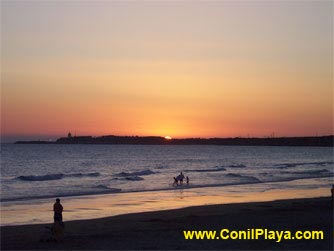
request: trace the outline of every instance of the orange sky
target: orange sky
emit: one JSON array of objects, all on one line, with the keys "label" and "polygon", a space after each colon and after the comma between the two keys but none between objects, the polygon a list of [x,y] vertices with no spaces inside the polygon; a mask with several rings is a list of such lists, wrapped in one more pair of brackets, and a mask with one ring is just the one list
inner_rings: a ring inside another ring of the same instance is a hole
[{"label": "orange sky", "polygon": [[61,2],[1,2],[2,12],[2,46],[1,137],[57,137],[71,131],[81,135],[169,135],[173,137],[194,137],[267,136],[274,132],[278,136],[320,135],[333,134],[332,33],[331,20],[333,13],[332,2],[275,2],[267,3],[199,2],[147,2],[139,4],[132,2]]}]

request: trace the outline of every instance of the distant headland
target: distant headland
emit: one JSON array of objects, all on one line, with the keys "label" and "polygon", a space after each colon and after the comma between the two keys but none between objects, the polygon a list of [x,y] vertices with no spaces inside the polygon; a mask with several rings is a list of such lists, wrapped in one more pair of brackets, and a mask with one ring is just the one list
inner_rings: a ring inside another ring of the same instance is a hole
[{"label": "distant headland", "polygon": [[279,137],[257,138],[242,138],[238,137],[232,138],[189,138],[171,139],[170,137],[148,136],[118,136],[112,135],[96,137],[90,136],[73,136],[69,133],[67,137],[62,137],[54,141],[18,141],[14,144],[117,144],[140,145],[227,145],[250,146],[316,146],[333,147],[334,135],[327,136],[305,137]]}]

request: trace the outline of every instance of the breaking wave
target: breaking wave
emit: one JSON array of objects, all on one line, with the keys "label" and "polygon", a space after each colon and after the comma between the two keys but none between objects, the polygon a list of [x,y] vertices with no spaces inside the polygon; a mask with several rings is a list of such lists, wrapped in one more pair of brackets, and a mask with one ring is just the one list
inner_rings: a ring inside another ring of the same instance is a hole
[{"label": "breaking wave", "polygon": [[281,173],[294,174],[311,175],[318,175],[327,174],[331,172],[326,169],[322,169],[318,170],[313,170],[297,171],[293,171],[291,172],[287,171]]},{"label": "breaking wave", "polygon": [[98,185],[91,188],[94,188],[106,190],[108,190],[108,192],[116,192],[114,193],[118,192],[121,192],[122,190],[118,188],[111,188],[105,185]]},{"label": "breaking wave", "polygon": [[145,179],[139,176],[128,176],[130,177],[125,177],[126,180],[134,181],[138,181],[143,180]]},{"label": "breaking wave", "polygon": [[55,180],[62,179],[64,176],[64,174],[50,174],[46,175],[39,175],[41,176],[36,175],[22,176],[20,176],[15,179],[17,179],[25,181],[40,181]]},{"label": "breaking wave", "polygon": [[55,174],[39,175],[35,175],[19,176],[14,179],[16,179],[24,181],[40,181],[57,180],[62,179],[68,177],[78,177],[76,178],[85,177],[95,177],[100,176],[100,173],[96,172],[91,172],[93,173],[79,173],[65,174],[61,173]]},{"label": "breaking wave", "polygon": [[245,168],[246,166],[242,164],[236,164],[234,165],[230,165],[226,167],[237,168]]},{"label": "breaking wave", "polygon": [[207,172],[215,172],[226,171],[226,168],[245,168],[246,166],[242,164],[231,164],[233,165],[220,166],[214,167],[216,168],[202,169],[194,169],[184,170],[184,172],[198,172],[202,173]]},{"label": "breaking wave", "polygon": [[213,172],[226,171],[226,168],[222,167],[217,167],[219,168],[205,169],[194,169],[184,170],[184,172],[202,172],[200,173],[205,172]]},{"label": "breaking wave", "polygon": [[121,180],[136,181],[140,181],[145,179],[140,176],[142,176],[151,175],[157,173],[147,169],[146,170],[130,172],[122,172],[112,175],[117,177],[113,179],[117,180]]},{"label": "breaking wave", "polygon": [[98,172],[94,172],[90,173],[77,173],[64,175],[67,177],[96,177],[100,176],[100,173]]},{"label": "breaking wave", "polygon": [[117,177],[112,179],[115,180],[120,180],[135,181],[140,181],[145,179],[139,176],[126,176],[124,177]]},{"label": "breaking wave", "polygon": [[126,177],[137,176],[141,176],[154,174],[157,173],[152,171],[148,169],[146,170],[141,171],[129,172],[123,172],[115,174],[114,176],[121,177]]},{"label": "breaking wave", "polygon": [[252,176],[242,175],[233,173],[229,173],[225,175],[226,177],[231,178],[236,178],[249,181],[252,182],[262,182],[257,178]]},{"label": "breaking wave", "polygon": [[310,162],[294,163],[286,163],[276,164],[273,166],[279,168],[283,169],[291,167],[294,167],[306,165],[315,165],[320,166],[333,164],[334,162],[332,161],[325,161],[321,162]]}]

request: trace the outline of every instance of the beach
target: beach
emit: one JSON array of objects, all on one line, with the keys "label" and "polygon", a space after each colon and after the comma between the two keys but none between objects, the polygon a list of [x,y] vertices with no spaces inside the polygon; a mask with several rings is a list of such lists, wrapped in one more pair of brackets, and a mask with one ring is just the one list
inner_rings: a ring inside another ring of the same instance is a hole
[{"label": "beach", "polygon": [[90,1],[17,1],[1,0],[1,68],[2,85],[0,147],[0,250],[322,250],[333,250],[334,164],[332,35],[333,31],[333,1],[181,1]]},{"label": "beach", "polygon": [[[331,249],[333,241],[332,234],[332,210],[330,206],[330,189],[333,183],[333,165],[332,148],[304,147],[204,146],[178,146],[50,145],[3,145],[1,163],[1,250],[140,250],[144,249],[181,250],[231,249],[240,250],[272,250]],[[62,242],[44,242],[52,237],[50,229],[53,222],[53,205],[56,198],[60,198],[64,211],[65,234]],[[323,231],[324,238],[319,240],[306,239],[302,240],[282,238],[275,234],[290,230],[293,238],[296,231]],[[192,234],[196,231],[217,231],[215,232],[197,232],[214,234],[213,239],[196,240],[196,235],[192,240],[186,239],[184,233]],[[191,178],[189,184],[172,184],[173,178],[182,172]],[[247,233],[247,238],[240,239],[224,239],[226,231]],[[253,231],[274,231],[275,237],[270,239],[261,235],[256,239],[253,235]]]},{"label": "beach", "polygon": [[[42,224],[1,227],[1,250],[8,250],[134,250],[150,249],[189,250],[203,250],[208,249],[231,250],[247,250],[251,249],[260,250],[331,250],[333,246],[333,211],[330,197],[281,200],[262,202],[241,203],[197,206],[184,208],[150,212],[128,214],[97,219],[83,220],[65,222],[65,238],[60,242],[40,242],[41,237],[45,231],[45,227],[51,224]],[[258,228],[272,230],[306,231],[320,230],[324,231],[324,238],[320,240],[282,240],[278,242],[269,239],[247,240],[218,239],[212,240],[185,240],[183,230],[215,230],[219,233],[221,229],[237,230],[260,229]]]}]

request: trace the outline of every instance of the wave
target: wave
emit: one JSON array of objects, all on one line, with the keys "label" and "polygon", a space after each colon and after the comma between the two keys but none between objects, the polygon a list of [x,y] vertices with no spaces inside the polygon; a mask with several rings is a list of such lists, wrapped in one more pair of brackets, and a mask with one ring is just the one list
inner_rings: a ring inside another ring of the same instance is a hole
[{"label": "wave", "polygon": [[327,173],[332,173],[328,170],[326,169],[322,169],[318,170],[313,170],[297,171],[284,171],[280,173],[292,174],[296,174],[309,175],[319,175]]},{"label": "wave", "polygon": [[134,181],[138,181],[143,180],[145,179],[139,176],[128,176],[130,177],[125,177],[126,180]]},{"label": "wave", "polygon": [[122,190],[118,188],[111,188],[105,185],[99,185],[91,187],[94,188],[106,190],[108,190],[108,192],[121,192]]},{"label": "wave", "polygon": [[124,177],[117,177],[112,179],[115,180],[121,180],[136,181],[140,181],[145,179],[139,176],[126,176]]},{"label": "wave", "polygon": [[290,177],[283,177],[277,178],[273,180],[267,180],[263,183],[268,183],[285,182],[299,180],[315,179],[322,178],[331,178],[333,177],[333,173],[329,172],[328,173],[324,173],[320,175],[314,176],[306,176]]},{"label": "wave", "polygon": [[150,170],[151,169],[146,169],[146,170],[131,172],[121,172],[113,175],[116,176],[115,180],[121,180],[136,181],[140,181],[145,179],[140,176],[142,176],[151,175],[157,173]]},{"label": "wave", "polygon": [[46,175],[39,175],[41,176],[36,175],[22,176],[20,176],[15,179],[17,179],[25,181],[40,181],[55,180],[62,179],[64,176],[64,174],[50,174]]},{"label": "wave", "polygon": [[243,177],[243,176],[239,174],[229,173],[225,175],[228,177],[236,178],[240,178]]},{"label": "wave", "polygon": [[229,173],[224,176],[231,178],[236,178],[240,179],[245,180],[256,182],[262,182],[257,178],[252,176],[242,175],[233,173]]},{"label": "wave", "polygon": [[93,172],[89,173],[78,173],[64,175],[67,177],[97,177],[101,175],[99,172]]},{"label": "wave", "polygon": [[65,174],[61,173],[55,174],[39,175],[35,175],[19,176],[13,179],[16,179],[24,181],[40,181],[57,180],[62,179],[68,177],[78,177],[76,178],[85,177],[95,177],[100,176],[100,173],[96,172],[93,172],[89,173],[79,173]]},{"label": "wave", "polygon": [[313,175],[312,174],[316,175],[317,174],[322,174],[331,172],[326,169],[322,169],[320,170],[311,170],[304,172],[292,172],[295,174],[302,174],[304,173],[309,174]]},{"label": "wave", "polygon": [[324,161],[320,162],[309,162],[293,163],[286,163],[276,164],[273,166],[279,168],[283,169],[291,167],[294,167],[306,165],[315,165],[320,166],[333,164],[334,162],[332,161]]},{"label": "wave", "polygon": [[230,165],[226,165],[218,166],[214,168],[208,169],[192,169],[184,170],[184,172],[198,172],[202,173],[207,172],[215,172],[226,171],[226,168],[245,168],[246,166],[242,164],[232,164]]},{"label": "wave", "polygon": [[[261,183],[262,184],[274,183],[287,182],[295,180],[305,180],[314,178],[312,177],[296,177],[282,178],[274,180],[265,180],[261,181],[254,177],[253,176],[254,180],[241,180],[233,182],[226,183],[206,184],[192,184],[188,186],[187,185],[175,187],[169,187],[154,189],[131,190],[127,190],[123,191],[122,189],[114,188],[110,188],[101,184],[91,188],[95,188],[98,190],[93,191],[71,192],[53,194],[38,196],[29,196],[19,197],[3,198],[5,197],[0,198],[0,202],[19,201],[24,201],[28,200],[49,198],[64,197],[76,196],[93,195],[104,194],[125,193],[148,192],[154,192],[170,190],[183,189],[202,188],[234,186],[243,185],[248,185]],[[225,176],[236,177],[247,177],[252,178],[252,176],[246,176],[237,174],[230,173]],[[320,177],[316,178],[321,178],[332,177],[333,174],[329,172],[329,173],[326,173],[326,176]],[[332,175],[328,175],[330,173]]]},{"label": "wave", "polygon": [[235,168],[245,168],[246,166],[242,164],[235,164],[233,165],[233,164],[226,167]]},{"label": "wave", "polygon": [[184,172],[201,172],[199,173],[206,172],[215,172],[226,171],[226,168],[222,167],[217,167],[219,168],[205,169],[192,169],[184,170]]},{"label": "wave", "polygon": [[141,171],[129,172],[123,172],[115,174],[114,176],[123,177],[140,176],[142,176],[149,175],[157,173],[152,171],[148,169],[146,170]]},{"label": "wave", "polygon": [[91,188],[105,189],[109,189],[109,187],[104,185],[96,185],[98,186],[94,186]]}]

